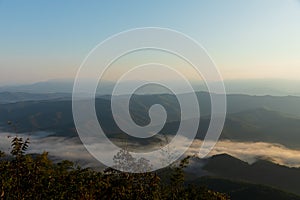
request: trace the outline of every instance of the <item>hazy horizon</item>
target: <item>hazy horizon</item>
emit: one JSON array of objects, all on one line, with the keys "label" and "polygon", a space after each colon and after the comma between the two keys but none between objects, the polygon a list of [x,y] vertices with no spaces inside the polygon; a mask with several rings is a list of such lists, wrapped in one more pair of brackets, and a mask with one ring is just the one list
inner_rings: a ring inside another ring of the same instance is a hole
[{"label": "hazy horizon", "polygon": [[[286,96],[290,95],[295,96],[300,96],[300,80],[274,79],[232,79],[230,80],[224,80],[224,84],[226,89],[227,94],[235,94],[258,95]],[[74,79],[52,79],[39,82],[25,83],[2,85],[0,83],[0,92],[18,92],[41,93],[53,92],[60,93],[71,93],[73,88],[73,83]],[[115,82],[111,81],[101,81],[102,89],[98,90],[97,94],[105,95],[110,94],[112,89]],[[169,93],[165,89],[154,86],[147,86],[138,94],[147,94],[147,91],[149,94],[162,93]],[[203,80],[196,81],[191,81],[191,85],[192,85],[195,91],[202,92],[200,91],[207,92],[207,87]],[[86,91],[89,91],[92,81],[87,78],[84,82]],[[135,85],[140,81],[136,80],[130,80],[122,83],[130,86]],[[169,83],[174,86],[181,90],[180,82],[170,80]],[[181,93],[185,93],[184,89],[182,89]]]},{"label": "hazy horizon", "polygon": [[[120,2],[112,4],[105,2],[92,2],[84,3],[76,1],[70,2],[47,2],[31,1],[27,2],[7,1],[0,1],[0,24],[2,28],[0,40],[0,65],[1,69],[0,78],[0,85],[20,84],[37,82],[54,79],[74,78],[77,70],[89,51],[102,41],[110,36],[129,29],[141,27],[160,27],[173,29],[188,35],[193,38],[204,47],[218,67],[224,80],[245,79],[276,79],[299,80],[300,68],[300,28],[299,24],[300,18],[300,4],[298,0],[272,0],[261,1],[257,0],[252,2],[220,1],[192,1],[185,3],[178,1],[173,1],[171,6],[168,2],[161,2],[158,7],[155,2],[141,2],[137,1],[125,2]],[[176,57],[165,54],[159,54],[164,59],[169,60],[171,64],[178,64],[190,76],[194,76],[193,71],[187,71],[188,67]],[[145,56],[145,51],[132,55],[137,56],[140,61],[144,62],[157,56],[152,52]],[[118,63],[123,67],[130,65],[132,60],[129,56]],[[118,70],[110,74],[117,74]],[[124,8],[132,7],[128,10]]]}]

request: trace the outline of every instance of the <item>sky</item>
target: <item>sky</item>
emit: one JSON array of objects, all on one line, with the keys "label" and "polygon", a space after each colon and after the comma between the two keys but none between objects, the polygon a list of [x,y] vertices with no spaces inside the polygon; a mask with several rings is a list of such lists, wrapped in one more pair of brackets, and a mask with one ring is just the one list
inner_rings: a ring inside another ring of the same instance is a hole
[{"label": "sky", "polygon": [[29,1],[0,0],[0,85],[27,83],[56,79],[73,78],[81,63],[88,53],[100,42],[110,36],[129,29],[143,27],[160,27],[173,29],[192,37],[204,47],[219,68],[221,74],[225,80],[240,79],[264,79],[273,78],[300,80],[300,0],[256,0],[248,1],[230,0],[224,1],[220,0],[162,1],[155,0],[151,1],[139,0],[117,1],[61,1],[57,0],[49,1],[27,0]]}]

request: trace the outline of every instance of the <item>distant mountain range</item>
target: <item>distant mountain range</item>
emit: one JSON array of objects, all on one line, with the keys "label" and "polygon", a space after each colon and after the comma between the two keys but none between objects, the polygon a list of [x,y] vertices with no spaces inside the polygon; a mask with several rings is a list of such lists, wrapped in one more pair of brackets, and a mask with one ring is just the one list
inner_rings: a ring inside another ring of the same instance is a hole
[{"label": "distant mountain range", "polygon": [[[228,112],[221,139],[226,139],[240,141],[258,141],[274,143],[278,143],[286,146],[292,148],[300,149],[300,105],[300,97],[275,97],[269,96],[261,97],[242,95],[228,95]],[[7,124],[7,120],[16,123],[19,132],[51,131],[60,136],[77,136],[72,114],[71,100],[66,99],[57,95],[58,99],[26,101],[6,104],[0,104],[0,127],[9,132],[10,128]],[[179,104],[175,96],[167,94],[159,94],[155,95],[134,95],[131,100],[130,105],[130,110],[134,121],[140,125],[145,125],[149,123],[148,109],[154,104],[160,104],[164,106],[168,114],[167,122],[160,133],[171,135],[175,134],[179,126],[180,118],[180,109]],[[110,96],[104,96],[96,99],[96,109],[99,120],[105,132],[111,137],[126,137],[131,140],[137,141],[121,131],[115,123],[110,107]],[[202,116],[197,136],[198,139],[203,139],[205,135],[209,122],[210,106],[210,102],[208,93],[202,92],[197,93],[200,104]],[[148,142],[157,141],[157,139],[150,138]]]},{"label": "distant mountain range", "polygon": [[34,93],[16,92],[0,92],[0,104],[14,103],[19,102],[28,101],[32,101],[51,100],[62,100],[71,99],[71,94],[69,93]]},{"label": "distant mountain range", "polygon": [[72,93],[73,81],[69,80],[54,80],[52,81],[39,82],[31,84],[18,85],[4,86],[0,87],[0,92],[14,92],[33,93],[44,93],[42,94],[49,93]]},{"label": "distant mountain range", "polygon": [[[228,94],[239,94],[258,95],[287,96],[289,95],[300,96],[300,81],[293,80],[275,79],[252,79],[248,80],[225,80],[224,83]],[[17,85],[5,86],[0,87],[0,92],[15,92],[38,93],[71,93],[73,88],[73,84],[74,80],[70,79],[55,79],[57,80],[52,80],[30,84]],[[103,81],[101,87],[101,91],[99,87],[98,94],[104,95],[105,94],[110,94],[114,86],[114,83],[109,81]],[[191,83],[195,91],[207,91],[207,88],[203,81],[192,81]],[[147,91],[148,94],[161,93],[167,92],[157,87],[150,87]],[[88,89],[91,85],[91,81],[87,79],[83,81],[83,86]],[[135,85],[138,83],[135,81],[128,81],[124,83],[130,86]],[[170,82],[179,89],[181,86],[175,82]]]}]

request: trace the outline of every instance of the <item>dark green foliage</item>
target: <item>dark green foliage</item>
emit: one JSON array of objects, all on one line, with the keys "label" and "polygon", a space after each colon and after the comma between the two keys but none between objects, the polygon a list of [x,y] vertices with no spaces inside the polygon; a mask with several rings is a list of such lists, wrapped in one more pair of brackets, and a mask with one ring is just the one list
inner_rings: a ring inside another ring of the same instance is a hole
[{"label": "dark green foliage", "polygon": [[115,155],[113,159],[115,164],[114,168],[123,171],[138,173],[141,173],[151,171],[152,167],[149,161],[149,160],[142,158],[138,159],[138,160],[132,156],[128,150],[124,149],[122,149]]},{"label": "dark green foliage", "polygon": [[[179,166],[175,169],[171,179],[170,184],[164,184],[156,173],[152,172],[146,173],[126,173],[117,171],[113,169],[108,169],[103,172],[97,172],[90,169],[84,169],[77,167],[70,161],[63,161],[59,163],[53,163],[48,157],[48,153],[45,152],[37,156],[25,154],[28,147],[29,141],[14,136],[12,142],[11,159],[9,158],[0,160],[0,199],[16,199],[20,200],[25,199],[82,199],[172,199],[228,199],[226,195],[212,191],[207,189],[194,186],[184,186],[183,169],[188,158],[184,159]],[[122,151],[117,157],[123,158]],[[142,161],[143,166],[148,162]]]},{"label": "dark green foliage", "polygon": [[216,192],[207,189],[207,188],[194,185],[189,185],[187,186],[185,185],[184,168],[188,167],[190,156],[187,156],[187,157],[181,160],[179,164],[171,169],[170,179],[170,183],[168,184],[163,184],[163,188],[164,193],[163,194],[162,199],[174,199],[172,200],[180,199],[184,199],[188,200],[191,199],[212,200],[225,200],[229,199],[229,196]]},{"label": "dark green foliage", "polygon": [[29,139],[27,139],[24,141],[23,142],[23,138],[14,137],[12,141],[12,148],[11,155],[17,158],[19,158],[23,155],[24,155],[26,151],[28,148],[29,143]]}]

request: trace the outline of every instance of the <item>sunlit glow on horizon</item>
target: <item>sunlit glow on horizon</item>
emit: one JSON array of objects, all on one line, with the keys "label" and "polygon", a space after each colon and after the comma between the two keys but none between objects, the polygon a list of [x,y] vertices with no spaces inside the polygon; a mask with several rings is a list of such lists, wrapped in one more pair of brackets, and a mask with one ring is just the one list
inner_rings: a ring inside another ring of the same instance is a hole
[{"label": "sunlit glow on horizon", "polygon": [[[190,36],[204,46],[218,67],[224,80],[241,79],[277,79],[300,80],[300,0],[276,0],[264,1],[257,0],[248,2],[191,1],[189,4],[174,0],[171,10],[169,3],[162,3],[158,6],[152,2],[136,2],[130,5],[131,9],[125,9],[127,2],[112,3],[94,2],[84,3],[80,2],[47,2],[47,6],[39,1],[24,2],[2,1],[0,5],[0,24],[1,28],[0,47],[0,85],[31,83],[53,79],[73,79],[81,63],[90,50],[96,45],[108,37],[119,32],[133,28],[149,26],[165,27],[180,31]],[[172,66],[181,66],[189,79],[194,80],[200,79],[190,67],[177,58],[164,56]],[[142,61],[155,61],[157,54],[152,57],[135,54]],[[112,71],[103,79],[114,80],[118,71]],[[119,63],[125,67],[131,64],[131,56]],[[158,80],[167,76],[156,76]]]}]

